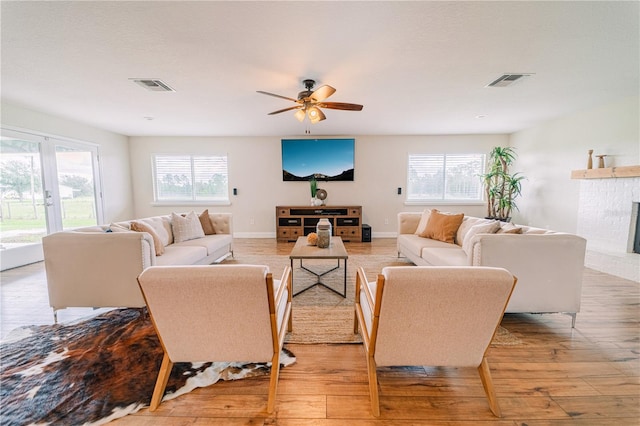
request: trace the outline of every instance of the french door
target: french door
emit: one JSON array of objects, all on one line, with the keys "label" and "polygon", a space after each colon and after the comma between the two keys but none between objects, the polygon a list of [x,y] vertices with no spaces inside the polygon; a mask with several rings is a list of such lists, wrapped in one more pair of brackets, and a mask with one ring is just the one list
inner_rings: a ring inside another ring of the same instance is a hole
[{"label": "french door", "polygon": [[53,232],[103,223],[98,150],[97,145],[2,128],[0,140],[0,271],[43,260],[42,237]]}]

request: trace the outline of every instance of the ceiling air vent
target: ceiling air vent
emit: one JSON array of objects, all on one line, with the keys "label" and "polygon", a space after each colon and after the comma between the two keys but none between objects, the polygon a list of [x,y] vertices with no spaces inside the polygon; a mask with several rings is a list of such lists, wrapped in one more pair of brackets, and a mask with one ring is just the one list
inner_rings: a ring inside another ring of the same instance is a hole
[{"label": "ceiling air vent", "polygon": [[175,90],[160,80],[156,79],[130,79],[139,85],[148,90],[153,91],[170,92],[174,92]]},{"label": "ceiling air vent", "polygon": [[532,73],[508,73],[510,74],[505,74],[500,77],[489,84],[485,87],[505,87],[510,86],[523,79],[532,75]]}]

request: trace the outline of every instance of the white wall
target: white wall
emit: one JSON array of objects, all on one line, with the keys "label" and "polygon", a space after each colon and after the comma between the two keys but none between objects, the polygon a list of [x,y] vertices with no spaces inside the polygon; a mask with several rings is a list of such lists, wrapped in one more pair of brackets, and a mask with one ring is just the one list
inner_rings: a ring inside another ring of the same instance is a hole
[{"label": "white wall", "polygon": [[[572,170],[578,170],[587,168],[588,150],[593,149],[595,154],[607,154],[605,166],[627,166],[640,164],[640,110],[638,97],[632,97],[582,111],[511,135],[510,144],[517,148],[519,156],[516,168],[529,178],[523,185],[523,197],[519,204],[521,211],[517,220],[524,223],[577,234],[587,238],[586,266],[597,270],[637,281],[640,277],[640,255],[627,252],[629,230],[634,219],[632,215],[632,201],[638,201],[639,193],[637,187],[640,178],[572,180],[570,176]],[[598,164],[594,156],[594,168]]]},{"label": "white wall", "polygon": [[[275,237],[275,206],[280,205],[308,205],[310,201],[310,191],[308,182],[282,182],[282,173],[280,140],[289,136],[277,137],[130,137],[130,155],[136,165],[133,171],[135,213],[137,217],[149,216],[193,209],[198,211],[208,207],[213,211],[225,211],[233,213],[235,234],[239,237]],[[404,205],[407,159],[408,153],[437,153],[474,152],[487,153],[494,145],[507,145],[508,135],[469,135],[447,136],[356,136],[355,180],[351,182],[319,182],[318,186],[328,191],[328,205],[361,205],[363,209],[363,222],[372,226],[373,237],[396,236],[396,214],[401,211],[421,211],[426,206]],[[154,153],[227,154],[229,159],[229,176],[230,188],[238,188],[238,196],[230,195],[231,206],[153,206],[153,191],[151,157]],[[463,212],[468,215],[481,216],[485,215],[485,205],[431,205],[446,211]],[[402,187],[402,195],[397,194],[397,187]]]},{"label": "white wall", "polygon": [[[606,166],[640,165],[640,121],[639,98],[634,96],[547,122],[535,127],[512,134],[508,143],[515,148],[519,156],[514,168],[527,177],[522,186],[523,196],[517,201],[520,211],[514,215],[515,222],[566,232],[577,233],[579,203],[580,181],[570,179],[571,171],[587,168],[588,149],[593,149],[595,154],[607,154]],[[598,165],[594,156],[594,166]]]},{"label": "white wall", "polygon": [[23,108],[15,105],[3,102],[1,113],[2,126],[20,130],[24,130],[97,144],[99,148],[103,178],[104,212],[106,222],[130,219],[134,215],[128,144],[128,137],[102,130],[74,121]]}]

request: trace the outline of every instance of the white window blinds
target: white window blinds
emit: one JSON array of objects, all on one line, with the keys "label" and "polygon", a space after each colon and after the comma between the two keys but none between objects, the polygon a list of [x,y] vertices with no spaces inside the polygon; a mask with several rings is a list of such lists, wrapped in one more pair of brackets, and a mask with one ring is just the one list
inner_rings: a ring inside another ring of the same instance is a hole
[{"label": "white window blinds", "polygon": [[156,201],[228,201],[228,179],[227,156],[164,155],[153,155],[153,161],[154,197]]},{"label": "white window blinds", "polygon": [[482,183],[480,177],[484,170],[485,154],[410,154],[408,159],[407,184],[407,201],[482,201]]}]

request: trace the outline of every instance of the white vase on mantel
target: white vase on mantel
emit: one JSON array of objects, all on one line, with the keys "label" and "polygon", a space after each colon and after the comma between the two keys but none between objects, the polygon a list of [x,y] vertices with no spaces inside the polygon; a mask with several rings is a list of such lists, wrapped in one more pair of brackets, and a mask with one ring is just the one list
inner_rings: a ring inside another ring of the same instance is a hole
[{"label": "white vase on mantel", "polygon": [[321,206],[322,204],[322,200],[319,199],[314,197],[314,198],[311,199],[311,205],[314,206]]}]

